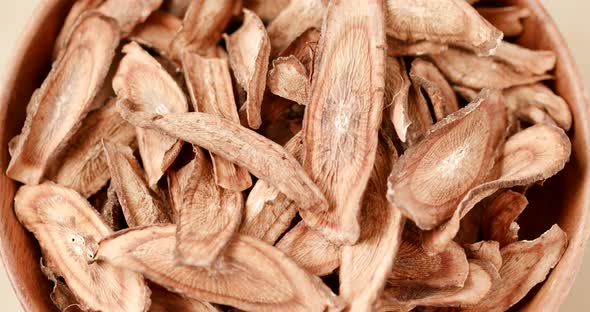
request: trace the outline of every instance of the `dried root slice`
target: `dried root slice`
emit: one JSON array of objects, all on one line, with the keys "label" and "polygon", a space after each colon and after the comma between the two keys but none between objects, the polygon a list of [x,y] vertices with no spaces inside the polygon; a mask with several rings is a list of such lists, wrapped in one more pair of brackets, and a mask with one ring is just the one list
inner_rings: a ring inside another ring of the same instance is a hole
[{"label": "dried root slice", "polygon": [[178,214],[183,202],[183,197],[185,192],[185,188],[189,183],[192,176],[193,169],[195,165],[195,161],[192,161],[187,164],[178,170],[169,169],[167,173],[168,197],[171,210],[172,217],[173,223],[177,223]]},{"label": "dried root slice", "polygon": [[125,36],[132,32],[135,26],[144,22],[149,17],[151,13],[157,10],[162,4],[163,0],[106,0],[97,10],[103,14],[104,14],[115,19],[118,23],[122,33]]},{"label": "dried root slice", "polygon": [[140,275],[131,272],[124,269],[118,269],[107,263],[87,263],[93,258],[97,243],[103,238],[111,234],[111,230],[102,222],[90,204],[81,196],[73,190],[53,184],[43,184],[35,186],[21,186],[15,197],[15,213],[20,222],[35,235],[41,247],[48,270],[57,276],[61,276],[84,310],[107,311],[145,311],[149,305],[149,291]]},{"label": "dried root slice", "polygon": [[357,218],[361,207],[361,200],[373,167],[378,143],[378,132],[381,125],[384,95],[385,39],[382,1],[344,0],[331,2],[326,15],[316,57],[310,98],[304,118],[304,168],[327,196],[330,204],[330,210],[322,215],[302,212],[302,216],[308,226],[320,231],[327,238],[335,243],[353,244],[358,240],[360,230]]},{"label": "dried root slice", "polygon": [[298,58],[293,55],[286,57],[280,57],[272,61],[272,67],[268,73],[267,84],[270,92],[274,94],[295,102],[301,105],[305,105],[309,96],[310,83],[307,71],[305,67]]},{"label": "dried root slice", "polygon": [[459,109],[458,101],[452,88],[439,70],[430,62],[420,59],[416,59],[412,62],[410,76],[414,85],[418,86],[424,90],[428,95],[432,104],[435,116],[438,122],[440,121],[448,115],[453,113]]},{"label": "dried root slice", "polygon": [[476,10],[464,0],[427,0],[423,1],[405,0],[386,0],[387,6],[387,34],[399,40],[413,42],[424,40],[439,43],[465,46],[474,51],[479,55],[492,55],[504,35],[497,29],[478,14]]},{"label": "dried root slice", "polygon": [[295,201],[301,210],[325,211],[328,205],[326,199],[319,189],[307,175],[301,166],[293,156],[279,145],[248,129],[236,123],[204,113],[157,114],[149,112],[136,111],[133,103],[126,101],[120,101],[119,106],[123,118],[136,126],[152,129],[204,148],[246,169],[259,178],[266,181],[290,198]]},{"label": "dried root slice", "polygon": [[243,0],[243,7],[252,11],[256,14],[265,22],[269,22],[273,20],[293,1],[291,0],[277,0],[273,1],[261,0]]},{"label": "dried root slice", "polygon": [[57,58],[59,53],[66,45],[69,38],[71,32],[79,18],[81,16],[85,13],[96,8],[104,2],[104,0],[79,0],[74,2],[63,24],[59,34],[55,40],[53,54],[53,59]]},{"label": "dried root slice", "polygon": [[409,42],[396,39],[388,36],[387,41],[388,50],[387,51],[388,55],[397,57],[400,56],[416,56],[432,54],[437,54],[448,50],[448,45],[425,40],[421,41],[413,42]]},{"label": "dried root slice", "polygon": [[557,57],[553,51],[545,50],[539,50],[537,51],[528,49],[515,44],[504,41],[498,46],[493,58],[510,65],[516,70],[523,73],[530,73],[538,75],[542,75],[553,69],[556,65]]},{"label": "dried root slice", "polygon": [[390,177],[389,198],[407,217],[411,219],[422,229],[432,229],[452,216],[458,204],[470,189],[484,182],[495,161],[496,152],[503,142],[506,129],[506,113],[498,91],[484,93],[474,102],[440,122],[434,127],[420,143],[409,148],[396,164]]},{"label": "dried root slice", "polygon": [[144,23],[138,25],[129,36],[129,38],[143,45],[154,49],[162,55],[170,55],[171,53],[170,49],[171,43],[175,35],[179,32],[182,27],[182,21],[174,15],[161,11],[154,11]]},{"label": "dried root slice", "polygon": [[[123,51],[126,55],[121,62],[113,82],[113,87],[119,99],[126,99],[140,106],[142,110],[153,111],[160,113],[181,112],[188,112],[188,104],[184,93],[175,81],[155,59],[134,42],[124,46]],[[182,146],[182,142],[154,131],[138,128],[136,130],[139,150],[150,186],[155,186],[164,173],[176,158]]]},{"label": "dried root slice", "polygon": [[263,23],[260,18],[251,11],[244,9],[244,23],[238,30],[229,36],[225,35],[226,44],[228,48],[230,64],[237,81],[240,86],[247,94],[247,98],[240,111],[245,113],[248,126],[253,129],[258,129],[261,125],[261,108],[265,87],[266,89],[266,76],[269,64],[270,46],[270,41]]},{"label": "dried root slice", "polygon": [[215,181],[211,162],[206,158],[204,153],[197,148],[195,151],[196,155],[188,183],[183,187],[183,201],[178,214],[176,237],[176,256],[177,262],[187,265],[206,266],[212,265],[221,254],[240,225],[244,203],[242,192],[224,189],[217,185]]},{"label": "dried root slice", "polygon": [[503,32],[504,36],[509,37],[517,36],[522,33],[524,28],[521,20],[530,16],[530,12],[528,8],[515,6],[506,6],[504,7],[481,7],[475,8],[481,16],[482,16],[498,29]]},{"label": "dried root slice", "polygon": [[527,185],[547,179],[563,169],[571,154],[571,144],[567,136],[561,128],[548,125],[535,125],[520,132],[511,137],[505,144],[503,153],[496,165],[497,169],[492,172],[500,171],[500,178],[481,184],[473,188],[463,197],[451,219],[432,231],[425,233],[423,244],[427,250],[434,253],[444,250],[449,242],[454,238],[459,229],[461,219],[479,202],[502,188]]},{"label": "dried root slice", "polygon": [[178,266],[174,258],[175,234],[176,229],[174,225],[168,226],[156,226],[133,229],[121,232],[101,241],[96,258],[120,267],[136,271],[168,289],[195,299],[233,306],[240,309],[255,311],[275,311],[279,310],[300,311],[324,311],[328,309],[338,309],[339,301],[321,281],[300,268],[275,248],[256,239],[246,236],[238,236],[230,245],[224,255],[224,262],[217,268],[203,268],[188,266]]},{"label": "dried root slice", "polygon": [[505,311],[518,302],[537,284],[544,281],[550,270],[557,265],[567,246],[567,235],[556,225],[546,232],[540,237],[533,241],[522,241],[511,244],[501,249],[503,263],[500,273],[501,279],[493,283],[491,291],[479,304],[474,307],[463,310],[466,311],[489,311],[496,312]]},{"label": "dried root slice", "polygon": [[349,311],[369,311],[378,297],[385,284],[387,277],[391,270],[397,250],[400,244],[405,221],[400,211],[388,202],[386,197],[388,173],[397,157],[396,149],[381,141],[377,152],[375,166],[364,195],[363,208],[361,216],[361,235],[358,242],[352,246],[343,246],[342,250],[340,270],[340,290],[339,294],[347,304]]},{"label": "dried root slice", "polygon": [[490,262],[495,268],[499,272],[502,266],[503,261],[502,256],[500,250],[500,244],[496,241],[482,241],[476,243],[464,245],[464,249],[468,258],[471,259],[475,259]]},{"label": "dried root slice", "polygon": [[290,230],[277,242],[276,247],[283,252],[303,269],[312,274],[318,276],[323,276],[331,274],[340,264],[340,248],[327,240],[318,232],[306,226],[304,222],[300,222]]},{"label": "dried root slice", "polygon": [[[563,98],[557,95],[548,87],[541,83],[534,83],[536,84],[514,87],[503,91],[506,106],[509,112],[526,121],[534,123],[539,123],[548,118],[561,128],[567,131],[571,128],[572,120],[572,115],[568,105]],[[541,120],[530,114],[531,110],[541,111],[542,115]]]},{"label": "dried root slice", "polygon": [[6,173],[10,178],[26,184],[37,184],[41,182],[53,157],[63,149],[65,144],[75,133],[80,126],[83,119],[91,108],[93,101],[103,84],[114,56],[119,40],[118,28],[113,20],[97,13],[89,13],[81,17],[71,33],[67,46],[62,49],[49,74],[39,89],[35,91],[27,108],[27,117],[18,140],[12,143],[12,156]]},{"label": "dried root slice", "polygon": [[518,217],[524,210],[528,204],[526,197],[522,194],[515,192],[509,190],[499,194],[486,208],[485,214],[483,218],[482,229],[484,239],[497,241],[501,247],[518,241],[518,232],[519,226],[515,222]]},{"label": "dried root slice", "polygon": [[150,286],[151,292],[151,304],[148,312],[169,312],[173,311],[192,312],[219,312],[221,311],[210,303],[186,297],[177,293],[171,292],[160,286],[153,284]]},{"label": "dried root slice", "polygon": [[313,60],[314,56],[320,36],[320,31],[315,28],[311,28],[303,32],[300,36],[299,36],[286,48],[280,53],[280,57],[288,57],[292,55],[296,57],[304,66],[309,77],[310,73],[311,75],[313,64]]},{"label": "dried root slice", "polygon": [[386,58],[385,92],[384,103],[388,110],[388,116],[391,121],[400,140],[404,143],[408,141],[408,131],[413,122],[410,116],[409,97],[410,88],[412,84],[408,76],[405,64],[402,58],[393,57],[388,55]]},{"label": "dried root slice", "polygon": [[61,311],[69,311],[73,312],[84,311],[82,307],[77,300],[75,296],[64,282],[57,277],[55,275],[50,269],[45,266],[44,260],[42,257],[40,260],[40,268],[43,274],[54,284],[50,297],[51,300],[57,308]]},{"label": "dried root slice", "polygon": [[[243,234],[258,238],[270,244],[274,244],[279,237],[289,228],[298,211],[296,204],[277,189],[263,180],[258,180],[247,197],[245,215],[240,231]],[[301,163],[303,144],[300,131],[296,136],[291,139],[285,146],[285,150],[291,154],[296,159]]]},{"label": "dried root slice", "polygon": [[188,8],[193,1],[191,0],[164,0],[164,2],[162,5],[161,9],[168,13],[180,18],[184,17],[188,9]]},{"label": "dried root slice", "polygon": [[102,146],[102,140],[106,139],[129,147],[135,144],[135,129],[119,116],[115,100],[111,100],[107,105],[89,114],[84,120],[80,128],[68,143],[68,147],[62,152],[62,156],[56,162],[60,166],[48,176],[52,181],[75,190],[85,197],[89,197],[106,185],[110,177],[107,161]]},{"label": "dried root slice", "polygon": [[410,89],[408,95],[407,114],[411,123],[407,131],[407,146],[413,145],[420,141],[430,130],[434,123],[432,116],[430,112],[428,103],[419,86],[415,84],[413,84]]},{"label": "dried root slice", "polygon": [[503,89],[509,88],[515,86],[528,84],[553,78],[548,74],[536,74],[532,72],[525,71],[510,64],[500,61],[494,57],[479,57],[467,51],[455,48],[451,48],[447,51],[439,54],[429,56],[432,60],[452,84],[479,90],[484,88]]}]

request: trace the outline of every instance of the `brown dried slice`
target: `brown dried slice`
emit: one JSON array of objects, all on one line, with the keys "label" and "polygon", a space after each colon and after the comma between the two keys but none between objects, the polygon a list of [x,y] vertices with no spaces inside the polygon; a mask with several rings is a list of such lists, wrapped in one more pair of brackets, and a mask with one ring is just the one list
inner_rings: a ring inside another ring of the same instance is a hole
[{"label": "brown dried slice", "polygon": [[57,58],[60,51],[65,47],[70,36],[71,31],[78,21],[79,18],[85,13],[96,8],[104,2],[104,0],[79,0],[74,2],[63,24],[59,34],[55,40],[53,52],[53,59]]},{"label": "brown dried slice", "polygon": [[414,85],[418,86],[424,90],[428,95],[433,107],[435,118],[439,121],[458,110],[459,110],[459,105],[455,94],[452,88],[437,67],[431,63],[422,59],[415,59],[412,63],[410,73],[410,77]]},{"label": "brown dried slice", "polygon": [[530,73],[538,75],[542,75],[553,69],[555,67],[557,59],[556,55],[553,51],[545,50],[531,50],[509,42],[503,41],[498,47],[493,57],[493,58],[510,65],[516,70],[523,73]]},{"label": "brown dried slice", "polygon": [[501,61],[494,57],[479,57],[467,51],[451,48],[447,51],[439,54],[429,56],[431,59],[452,84],[479,90],[485,88],[489,88],[504,89],[519,85],[529,84],[544,80],[551,79],[552,75],[544,74],[539,75],[528,71],[522,72],[512,65]]},{"label": "brown dried slice", "polygon": [[50,72],[40,88],[35,91],[27,107],[27,117],[18,140],[13,144],[12,155],[6,174],[13,179],[26,184],[38,184],[43,178],[53,157],[63,149],[65,144],[80,126],[83,119],[91,108],[94,99],[101,88],[114,56],[115,50],[119,42],[118,28],[113,20],[97,13],[89,13],[81,17],[72,32],[66,47],[61,51]]},{"label": "brown dried slice", "polygon": [[257,239],[241,235],[234,239],[224,254],[224,263],[218,268],[203,268],[177,265],[174,257],[175,235],[175,225],[138,228],[120,232],[100,242],[96,258],[120,267],[140,272],[149,279],[169,289],[195,299],[233,306],[240,309],[258,311],[275,311],[279,310],[300,311],[324,311],[328,309],[336,309],[340,306],[337,297],[317,278],[304,271],[275,248]]},{"label": "brown dried slice", "polygon": [[387,38],[388,51],[387,49],[387,54],[395,57],[402,56],[416,56],[441,53],[449,49],[448,45],[424,40],[415,42],[409,42],[396,39],[389,36]]},{"label": "brown dried slice", "polygon": [[195,145],[200,146],[245,168],[260,179],[265,180],[287,196],[296,202],[300,209],[304,210],[323,211],[327,210],[327,202],[324,196],[315,184],[310,179],[294,157],[279,145],[248,129],[236,123],[204,113],[195,112],[191,113],[167,114],[162,115],[149,112],[137,111],[133,103],[126,101],[118,101],[122,117],[136,126],[157,130]]},{"label": "brown dried slice", "polygon": [[171,210],[173,223],[177,223],[178,214],[183,202],[183,196],[186,185],[190,182],[192,175],[193,168],[195,164],[194,158],[193,160],[178,170],[169,169],[167,173],[168,197]]},{"label": "brown dried slice", "polygon": [[304,168],[327,196],[330,204],[330,210],[323,214],[301,213],[307,225],[322,232],[325,237],[336,243],[355,244],[360,234],[360,230],[357,218],[361,207],[361,200],[373,167],[378,143],[378,132],[381,124],[384,95],[385,39],[382,1],[341,0],[332,2],[326,15],[315,61],[310,97],[304,118],[303,134],[304,138]]},{"label": "brown dried slice", "polygon": [[170,49],[171,43],[175,35],[179,32],[182,27],[182,21],[174,15],[161,11],[154,11],[144,23],[138,25],[129,36],[131,40],[133,40],[143,45],[154,49],[162,55],[170,55],[171,53]]},{"label": "brown dried slice", "polygon": [[504,35],[497,29],[477,13],[478,12],[464,0],[425,0],[421,1],[409,0],[386,0],[387,6],[387,34],[399,40],[413,42],[424,40],[438,43],[459,45],[468,47],[480,55],[492,55]]},{"label": "brown dried slice", "polygon": [[164,288],[158,285],[152,283],[150,287],[151,291],[151,304],[148,312],[167,312],[171,311],[194,312],[220,312],[220,310],[208,302],[192,299],[176,293],[168,291]]},{"label": "brown dried slice", "polygon": [[490,292],[481,303],[474,307],[463,310],[465,311],[489,311],[494,312],[505,311],[518,302],[537,284],[545,280],[551,269],[556,266],[565,250],[567,246],[567,238],[566,233],[562,231],[558,225],[554,225],[551,229],[546,232],[534,241],[522,241],[511,244],[501,249],[503,263],[500,273],[501,279],[493,284]]},{"label": "brown dried slice", "polygon": [[274,20],[293,0],[276,0],[272,1],[264,0],[243,0],[243,7],[252,11],[258,15],[263,21],[268,22]]},{"label": "brown dried slice", "polygon": [[507,6],[503,7],[480,7],[476,8],[477,12],[503,33],[505,37],[511,37],[520,35],[524,29],[522,19],[529,17],[530,13],[529,9],[525,7],[513,6]]},{"label": "brown dried slice", "polygon": [[419,86],[413,83],[409,90],[408,97],[407,111],[408,117],[411,123],[407,130],[407,145],[410,146],[420,141],[430,130],[434,123],[427,101]]},{"label": "brown dried slice", "polygon": [[388,55],[386,58],[385,93],[385,98],[384,96],[385,105],[388,109],[389,118],[393,124],[397,134],[400,139],[404,143],[408,141],[408,131],[413,122],[409,113],[409,96],[410,88],[412,84],[408,76],[404,60],[399,58]]},{"label": "brown dried slice", "polygon": [[496,241],[480,241],[480,242],[469,244],[463,246],[465,250],[467,257],[471,259],[475,259],[489,261],[496,269],[499,272],[502,266],[503,259],[500,250],[500,244]]},{"label": "brown dried slice", "polygon": [[309,28],[300,35],[286,48],[280,53],[280,57],[287,57],[292,55],[296,57],[304,66],[308,75],[312,72],[314,53],[317,47],[319,41],[320,35],[320,31],[315,28]]},{"label": "brown dried slice", "polygon": [[123,211],[127,224],[131,227],[161,223],[169,223],[170,221],[163,202],[159,199],[157,194],[149,188],[148,183],[139,164],[133,155],[133,151],[129,147],[108,141],[104,139],[103,144],[105,153],[111,175],[112,184],[115,190]]},{"label": "brown dried slice", "polygon": [[189,5],[194,1],[191,0],[164,0],[164,2],[162,5],[161,9],[171,14],[180,18],[183,18],[188,9]]},{"label": "brown dried slice", "polygon": [[[123,46],[123,51],[126,55],[121,62],[113,82],[113,87],[119,99],[126,99],[140,106],[144,110],[161,113],[180,112],[188,112],[188,106],[186,98],[182,90],[174,80],[155,59],[134,42]],[[139,150],[148,179],[149,185],[154,187],[168,167],[174,162],[183,144],[176,139],[166,136],[152,130],[136,128]]]},{"label": "brown dried slice", "polygon": [[474,102],[435,125],[421,142],[409,148],[396,164],[390,177],[389,199],[409,218],[413,220],[420,229],[432,229],[452,216],[460,201],[469,190],[485,181],[488,173],[495,161],[496,152],[503,142],[507,124],[505,110],[499,92],[485,92]]},{"label": "brown dried slice", "polygon": [[63,157],[59,157],[57,170],[49,175],[50,179],[58,184],[72,188],[85,197],[89,197],[105,186],[110,178],[107,161],[102,146],[102,140],[106,139],[127,146],[135,145],[135,132],[134,127],[121,118],[117,109],[114,98],[105,106],[89,114],[84,120],[80,128],[68,143],[67,147],[62,153]]},{"label": "brown dried slice", "polygon": [[152,12],[156,11],[162,4],[163,0],[106,0],[97,10],[103,14],[113,18],[118,22],[121,32],[125,36],[132,32],[136,25],[143,23],[148,18]]},{"label": "brown dried slice", "polygon": [[109,185],[106,191],[106,197],[104,201],[100,206],[95,206],[99,212],[102,219],[112,230],[117,231],[127,227],[124,221],[124,217],[120,203],[117,196],[116,191],[113,184],[109,184]]},{"label": "brown dried slice", "polygon": [[236,79],[239,85],[247,94],[247,99],[240,109],[240,113],[244,113],[250,128],[257,129],[261,126],[261,108],[264,91],[266,87],[266,76],[269,64],[270,46],[270,42],[263,23],[258,16],[244,8],[244,23],[237,31],[230,35],[224,35],[229,54],[229,61]]},{"label": "brown dried slice", "polygon": [[515,222],[518,217],[524,210],[528,204],[528,201],[524,195],[513,191],[508,190],[498,195],[494,199],[486,208],[485,214],[483,218],[482,229],[484,239],[497,241],[501,247],[518,241],[518,226]]},{"label": "brown dried slice", "polygon": [[48,270],[57,276],[61,276],[84,310],[109,311],[144,311],[149,304],[149,291],[140,275],[123,269],[118,269],[107,263],[88,263],[93,257],[97,243],[112,232],[100,219],[90,204],[81,196],[73,190],[54,184],[44,184],[35,186],[21,186],[15,197],[15,213],[21,223],[35,235],[41,247]]},{"label": "brown dried slice", "polygon": [[305,105],[309,96],[310,83],[306,68],[294,54],[286,57],[279,57],[272,62],[272,67],[268,73],[267,84],[270,92],[274,94],[290,100],[296,102],[301,105]]}]

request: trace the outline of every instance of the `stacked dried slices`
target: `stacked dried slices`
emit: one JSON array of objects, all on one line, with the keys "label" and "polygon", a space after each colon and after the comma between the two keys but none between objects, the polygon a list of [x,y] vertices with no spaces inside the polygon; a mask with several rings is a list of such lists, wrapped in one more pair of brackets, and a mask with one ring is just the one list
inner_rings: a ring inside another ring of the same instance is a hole
[{"label": "stacked dried slices", "polygon": [[533,51],[504,40],[519,37],[529,12],[521,7],[474,7],[465,0],[241,0],[105,0],[78,0],[73,6],[55,43],[53,67],[40,88],[31,96],[23,131],[10,142],[11,161],[6,174],[23,184],[15,198],[15,213],[23,225],[37,237],[43,253],[41,269],[55,285],[51,298],[59,309],[98,311],[413,311],[504,311],[518,302],[556,266],[567,245],[566,234],[556,225],[533,241],[520,240],[518,218],[528,204],[526,190],[561,171],[570,156],[571,145],[566,133],[573,121],[567,104],[541,81],[551,80],[557,57],[550,51]]}]

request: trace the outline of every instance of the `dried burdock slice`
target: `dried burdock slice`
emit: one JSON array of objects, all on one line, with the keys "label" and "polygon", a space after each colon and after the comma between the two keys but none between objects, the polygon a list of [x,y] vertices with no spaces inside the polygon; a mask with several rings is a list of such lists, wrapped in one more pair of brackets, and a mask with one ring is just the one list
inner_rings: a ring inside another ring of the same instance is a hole
[{"label": "dried burdock slice", "polygon": [[243,7],[252,11],[258,15],[263,21],[268,22],[274,20],[293,0],[277,0],[273,1],[261,0],[243,0]]},{"label": "dried burdock slice", "polygon": [[[429,55],[431,59],[452,84],[479,90],[485,88],[504,89],[519,85],[524,85],[553,78],[548,74],[535,74],[528,71],[522,72],[513,65],[500,61],[494,57],[479,57],[467,51],[455,48],[451,48],[447,51],[439,54]],[[472,70],[475,68],[479,70]]]},{"label": "dried burdock slice", "polygon": [[452,216],[459,203],[469,190],[485,181],[487,174],[494,164],[496,152],[503,142],[507,124],[505,110],[498,91],[483,92],[478,99],[435,125],[421,142],[409,148],[396,164],[390,178],[389,198],[407,217],[411,219],[422,229],[432,229]]},{"label": "dried burdock slice", "polygon": [[260,311],[275,311],[279,310],[300,311],[322,311],[339,308],[339,301],[321,281],[300,268],[291,260],[275,248],[257,239],[240,235],[233,240],[224,254],[224,262],[219,267],[205,268],[190,266],[178,266],[174,257],[175,236],[176,228],[173,224],[168,226],[153,226],[122,231],[100,242],[96,258],[120,267],[140,272],[147,278],[171,290],[195,299],[232,306],[243,310]]},{"label": "dried burdock slice", "polygon": [[318,230],[331,241],[339,243],[354,244],[360,235],[360,230],[357,218],[361,207],[361,200],[373,167],[378,141],[378,132],[381,124],[384,95],[385,41],[383,7],[383,1],[342,0],[331,2],[326,15],[316,56],[310,96],[303,122],[304,152],[304,168],[327,196],[330,204],[330,211],[321,215],[302,212],[302,216],[307,225]]},{"label": "dried burdock slice", "polygon": [[195,160],[188,182],[183,189],[183,200],[178,213],[175,256],[178,262],[185,265],[208,266],[212,265],[221,254],[240,225],[244,203],[243,197],[240,191],[227,190],[217,185],[215,179],[211,162],[200,149],[195,148]]},{"label": "dried burdock slice", "polygon": [[520,35],[524,29],[522,19],[529,17],[530,13],[529,9],[525,7],[511,6],[506,6],[504,7],[481,7],[475,8],[481,16],[482,16],[498,29],[503,32],[505,37],[511,37]]},{"label": "dried burdock slice", "polygon": [[388,55],[395,56],[416,56],[441,53],[449,49],[448,45],[425,40],[414,42],[409,42],[396,39],[392,37],[388,36],[387,39],[388,50],[387,51]]},{"label": "dried burdock slice", "polygon": [[[175,81],[158,62],[134,42],[123,46],[123,51],[126,55],[121,62],[113,82],[113,87],[118,97],[131,101],[146,111],[154,111],[159,113],[182,112],[188,112],[188,104],[184,93]],[[149,129],[136,128],[139,150],[148,179],[149,185],[154,187],[163,174],[176,158],[182,146],[182,142]]]},{"label": "dried burdock slice", "polygon": [[270,41],[263,23],[258,16],[244,8],[244,23],[237,31],[230,35],[224,35],[229,54],[229,61],[236,79],[239,85],[247,94],[246,102],[241,106],[240,113],[244,112],[249,128],[258,129],[261,124],[261,108],[265,87],[266,89],[266,76],[269,64],[270,46]]},{"label": "dried burdock slice", "polygon": [[386,197],[387,187],[387,178],[393,164],[397,159],[397,154],[394,147],[386,142],[381,142],[378,148],[373,172],[364,195],[361,219],[361,234],[358,242],[352,246],[343,246],[341,250],[340,279],[340,289],[339,294],[347,304],[349,311],[370,311],[384,286],[393,264],[396,253],[401,241],[401,234],[404,227],[405,219],[399,210],[389,203]]},{"label": "dried burdock slice", "polygon": [[327,201],[319,189],[307,175],[295,158],[281,146],[246,128],[237,123],[205,113],[158,114],[149,112],[137,111],[133,103],[124,100],[118,102],[122,117],[136,126],[152,129],[204,148],[238,165],[242,166],[259,178],[268,182],[297,203],[300,209],[304,210],[323,211],[327,210]]},{"label": "dried burdock slice", "polygon": [[177,17],[182,18],[184,17],[186,12],[187,12],[188,8],[193,1],[191,0],[164,0],[161,9]]},{"label": "dried burdock slice", "polygon": [[151,290],[151,304],[149,310],[151,312],[165,312],[172,311],[195,312],[220,312],[221,310],[217,308],[210,303],[186,297],[176,293],[168,291],[164,288],[155,284],[151,284],[150,288]]},{"label": "dried burdock slice", "polygon": [[60,311],[70,311],[75,312],[80,311],[84,311],[81,306],[78,302],[75,296],[64,282],[57,277],[55,275],[50,269],[45,266],[43,257],[40,260],[40,268],[42,272],[50,281],[54,283],[52,291],[50,295],[50,299],[54,304]]},{"label": "dried burdock slice", "polygon": [[97,13],[89,13],[80,18],[73,30],[66,47],[61,51],[50,72],[40,88],[35,91],[27,108],[27,117],[18,140],[12,143],[12,156],[6,173],[10,178],[26,184],[38,184],[43,178],[48,166],[56,154],[63,150],[65,143],[73,136],[93,104],[94,98],[98,93],[102,86],[114,56],[115,50],[119,42],[119,35],[118,28],[113,20]]},{"label": "dried burdock slice", "polygon": [[[570,129],[572,122],[572,115],[568,105],[563,98],[557,95],[548,87],[541,83],[534,83],[536,84],[514,87],[503,91],[506,106],[509,112],[514,114],[519,117],[526,118],[531,108],[536,108],[545,114],[559,126],[566,131]],[[527,121],[534,121],[534,118],[529,117]]]},{"label": "dried burdock slice", "polygon": [[72,138],[56,162],[59,166],[55,172],[49,174],[49,178],[58,184],[72,188],[85,197],[89,197],[106,185],[110,177],[107,161],[102,146],[102,140],[106,139],[124,145],[131,146],[135,144],[135,131],[134,127],[121,118],[118,112],[115,100],[111,100],[103,107],[90,113],[84,120],[80,128]]},{"label": "dried burdock slice", "polygon": [[149,17],[151,13],[157,10],[162,4],[163,0],[106,0],[103,4],[99,6],[97,10],[103,14],[113,18],[118,22],[122,34],[125,36],[132,32],[135,26],[144,22]]},{"label": "dried burdock slice", "polygon": [[463,246],[465,250],[466,254],[469,259],[475,259],[489,261],[496,269],[499,272],[502,266],[503,261],[502,256],[500,250],[500,244],[496,241],[481,241],[476,243],[471,244],[467,244]]},{"label": "dried burdock slice", "polygon": [[464,0],[427,0],[423,1],[405,0],[387,0],[387,34],[399,40],[413,42],[424,40],[438,43],[459,45],[468,47],[480,55],[492,55],[504,35],[497,29],[477,13],[478,12]]},{"label": "dried burdock slice", "polygon": [[268,73],[267,84],[270,92],[277,95],[295,102],[301,105],[305,105],[309,96],[310,83],[307,71],[304,65],[293,55],[285,57],[280,57],[272,61],[272,66]]},{"label": "dried burdock slice", "polygon": [[537,284],[544,281],[550,270],[556,266],[567,246],[567,238],[566,233],[562,231],[558,225],[554,226],[538,238],[533,241],[520,241],[509,245],[501,249],[503,264],[500,272],[501,280],[494,283],[490,292],[481,303],[474,307],[465,309],[464,311],[505,311],[518,302]]},{"label": "dried burdock slice", "polygon": [[486,208],[482,224],[482,233],[484,239],[497,241],[501,247],[503,247],[514,242],[518,241],[518,234],[519,226],[515,222],[518,217],[524,210],[529,202],[523,194],[508,190],[496,196],[492,202]]},{"label": "dried burdock slice", "polygon": [[407,113],[411,123],[407,131],[407,145],[411,146],[419,141],[427,134],[434,123],[433,118],[430,112],[429,105],[420,87],[413,83],[409,90],[408,96]]},{"label": "dried burdock slice", "polygon": [[416,59],[411,63],[410,77],[414,85],[418,86],[424,90],[428,95],[433,107],[435,118],[439,121],[446,117],[446,116],[459,110],[459,105],[454,91],[445,78],[435,65],[423,59]]},{"label": "dried burdock slice", "polygon": [[530,73],[538,75],[542,75],[553,69],[556,64],[557,58],[554,52],[549,50],[531,50],[509,42],[503,41],[499,46],[494,55],[493,58],[510,65],[516,70],[523,73]]},{"label": "dried burdock slice", "polygon": [[174,15],[161,11],[154,11],[144,23],[138,25],[129,36],[131,39],[141,44],[154,49],[162,55],[171,55],[170,47],[173,39],[182,27],[182,21]]},{"label": "dried burdock slice", "polygon": [[167,173],[168,197],[171,210],[173,223],[177,223],[178,214],[183,202],[183,197],[186,187],[192,178],[192,174],[196,161],[194,158],[193,160],[178,170],[169,169]]},{"label": "dried burdock slice", "polygon": [[300,35],[286,48],[281,52],[279,56],[284,57],[288,57],[292,55],[296,57],[304,66],[308,75],[310,75],[312,71],[314,54],[318,44],[320,36],[320,31],[315,28],[309,28]]},{"label": "dried burdock slice", "polygon": [[399,58],[388,55],[386,59],[385,91],[384,104],[387,108],[387,113],[389,118],[393,124],[396,132],[401,141],[405,143],[408,141],[408,131],[413,122],[410,116],[409,109],[409,94],[412,84],[407,72],[404,60]]},{"label": "dried burdock slice", "polygon": [[[239,123],[239,118],[233,94],[231,78],[228,65],[226,60],[222,58],[205,58],[193,53],[184,53],[182,59],[183,68],[191,98],[196,111],[207,113]],[[242,191],[248,188],[252,185],[252,180],[248,171],[231,163],[225,159],[211,153],[213,161],[214,175],[217,184],[227,189],[237,191]]]},{"label": "dried burdock slice", "polygon": [[59,34],[55,40],[53,52],[53,59],[57,58],[59,52],[66,46],[70,33],[78,20],[78,18],[84,14],[84,13],[96,8],[104,2],[104,0],[79,0],[74,2],[63,24]]},{"label": "dried burdock slice", "polygon": [[170,222],[165,206],[158,196],[149,186],[143,171],[138,162],[133,155],[133,151],[129,147],[108,141],[104,140],[103,145],[109,168],[111,175],[111,181],[121,205],[125,219],[130,227]]},{"label": "dried burdock slice", "polygon": [[20,187],[15,197],[15,213],[20,222],[35,235],[42,249],[47,268],[57,276],[61,276],[84,310],[107,311],[145,311],[149,303],[149,291],[140,275],[102,262],[89,264],[89,260],[93,259],[97,243],[112,232],[102,221],[90,204],[81,196],[73,190],[54,184],[47,184]]}]

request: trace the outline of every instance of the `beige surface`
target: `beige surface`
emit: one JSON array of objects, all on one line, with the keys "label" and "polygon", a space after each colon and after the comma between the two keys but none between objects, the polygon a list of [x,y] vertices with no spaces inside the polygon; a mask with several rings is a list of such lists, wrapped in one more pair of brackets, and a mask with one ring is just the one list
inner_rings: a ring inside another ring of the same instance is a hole
[{"label": "beige surface", "polygon": [[[548,0],[544,1],[560,27],[571,47],[584,76],[590,78],[590,58],[586,56],[590,51],[590,18],[586,15],[590,8],[590,1],[582,0]],[[7,65],[14,51],[19,36],[36,4],[43,0],[2,0],[0,4],[0,64]],[[590,287],[590,252],[587,252],[584,265],[572,291],[562,310],[566,312],[588,311],[590,300],[584,291]],[[19,304],[6,277],[4,270],[0,268],[0,311],[22,311]]]}]

